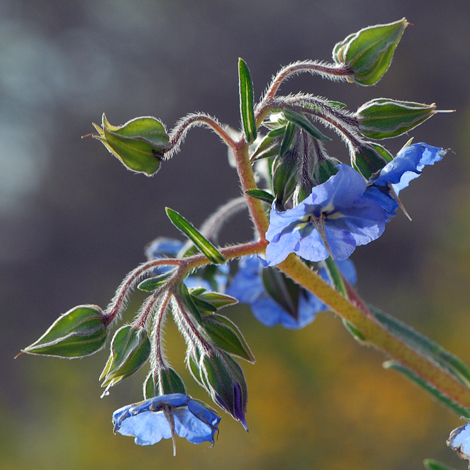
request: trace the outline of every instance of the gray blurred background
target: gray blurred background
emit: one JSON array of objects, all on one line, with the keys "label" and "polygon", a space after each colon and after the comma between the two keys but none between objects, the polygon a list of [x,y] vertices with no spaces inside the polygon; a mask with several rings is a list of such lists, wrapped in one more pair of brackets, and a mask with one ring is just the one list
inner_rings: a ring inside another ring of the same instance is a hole
[{"label": "gray blurred background", "polygon": [[[246,368],[250,391],[248,419],[249,435],[224,414],[219,441],[210,452],[179,440],[179,456],[173,460],[168,442],[142,450],[129,439],[112,435],[110,412],[124,404],[141,399],[139,379],[130,378],[102,402],[97,379],[107,354],[75,362],[22,356],[12,361],[19,350],[35,340],[59,315],[77,304],[94,303],[105,306],[125,274],[144,260],[143,247],[157,236],[178,236],[164,214],[164,206],[172,207],[198,226],[221,203],[239,195],[238,178],[226,159],[226,150],[214,134],[200,128],[190,132],[180,153],[153,178],[130,174],[98,142],[79,137],[93,131],[91,122],[100,123],[103,111],[114,126],[140,115],[155,115],[171,128],[180,116],[196,111],[206,112],[238,129],[237,60],[241,56],[250,66],[257,100],[273,74],[283,65],[302,59],[330,60],[334,44],[367,25],[395,21],[405,16],[414,26],[408,27],[396,52],[392,67],[380,83],[369,89],[346,83],[336,84],[308,75],[295,77],[281,87],[281,93],[304,91],[347,103],[351,111],[375,96],[430,103],[458,112],[438,115],[410,134],[419,142],[452,149],[443,162],[429,169],[401,197],[414,222],[398,214],[379,241],[357,250],[353,257],[359,271],[359,291],[368,301],[406,320],[470,362],[469,280],[470,272],[469,136],[470,8],[469,0],[333,0],[325,1],[283,0],[266,1],[198,0],[0,0],[0,283],[1,313],[0,459],[7,469],[103,468],[328,468],[395,469],[420,468],[423,457],[440,458],[465,468],[443,444],[449,431],[461,423],[399,377],[381,369],[382,356],[357,346],[332,315],[323,314],[307,329],[295,332],[260,327],[245,307],[237,307],[231,317],[241,325],[259,362]],[[245,214],[222,233],[224,243],[249,240],[252,232]],[[184,376],[183,344],[170,323],[167,340],[171,362]],[[347,153],[341,143],[328,145],[329,153],[347,162]],[[390,151],[397,152],[409,137],[384,142]],[[193,388],[191,394],[207,401],[203,391]]]}]

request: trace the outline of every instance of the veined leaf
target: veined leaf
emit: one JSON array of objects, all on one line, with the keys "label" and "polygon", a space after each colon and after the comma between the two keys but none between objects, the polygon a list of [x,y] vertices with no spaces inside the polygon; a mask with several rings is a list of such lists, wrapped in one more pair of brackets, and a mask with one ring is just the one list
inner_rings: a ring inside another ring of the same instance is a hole
[{"label": "veined leaf", "polygon": [[246,63],[243,59],[239,58],[239,85],[240,105],[240,109],[243,128],[248,143],[251,143],[256,140],[257,132],[254,111],[254,107],[253,88],[251,76],[249,69]]}]

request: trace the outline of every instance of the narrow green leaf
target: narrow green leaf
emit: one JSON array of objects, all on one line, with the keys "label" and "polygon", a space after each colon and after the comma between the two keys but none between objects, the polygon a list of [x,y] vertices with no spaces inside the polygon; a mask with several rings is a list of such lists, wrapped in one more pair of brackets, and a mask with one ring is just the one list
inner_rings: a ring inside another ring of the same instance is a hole
[{"label": "narrow green leaf", "polygon": [[258,199],[269,204],[270,206],[274,202],[275,198],[274,196],[266,191],[259,189],[253,189],[251,190],[247,190],[246,193],[247,194],[251,197]]},{"label": "narrow green leaf", "polygon": [[298,126],[307,132],[315,138],[321,141],[331,141],[331,139],[323,134],[302,114],[286,108],[283,112],[288,121]]},{"label": "narrow green leaf", "polygon": [[431,459],[426,459],[422,462],[427,470],[455,470],[455,469],[435,460]]},{"label": "narrow green leaf", "polygon": [[470,410],[460,405],[444,395],[436,388],[428,383],[412,371],[399,363],[395,361],[388,361],[383,364],[384,368],[396,370],[406,376],[406,377],[432,395],[435,399],[458,415],[470,418]]},{"label": "narrow green leaf", "polygon": [[254,107],[253,86],[250,72],[246,63],[243,59],[239,58],[239,83],[240,105],[240,109],[243,128],[248,143],[251,143],[255,141],[257,136],[257,132],[254,111]]},{"label": "narrow green leaf", "polygon": [[385,313],[374,307],[369,305],[368,307],[378,321],[389,331],[415,350],[433,361],[438,363],[442,368],[455,377],[470,388],[470,370],[460,359],[447,351],[439,345],[417,331],[393,317]]},{"label": "narrow green leaf", "polygon": [[214,264],[222,264],[226,262],[225,258],[220,253],[215,246],[204,237],[196,228],[177,212],[167,207],[166,210],[167,215],[174,226],[190,239],[205,256]]},{"label": "narrow green leaf", "polygon": [[200,310],[210,313],[216,312],[217,308],[215,307],[210,303],[204,300],[197,296],[193,295],[192,296],[190,293],[191,299],[196,307]]},{"label": "narrow green leaf", "polygon": [[152,292],[156,290],[166,283],[170,277],[174,274],[174,270],[170,271],[151,278],[146,279],[140,283],[137,287],[140,290],[146,292]]}]

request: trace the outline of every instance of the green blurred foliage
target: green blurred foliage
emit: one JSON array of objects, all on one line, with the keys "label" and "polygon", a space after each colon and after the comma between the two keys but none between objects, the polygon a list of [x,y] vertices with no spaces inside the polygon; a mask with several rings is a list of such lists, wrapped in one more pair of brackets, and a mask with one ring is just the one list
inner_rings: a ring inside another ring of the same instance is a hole
[{"label": "green blurred foliage", "polygon": [[[355,343],[337,318],[325,312],[301,332],[266,328],[256,322],[244,306],[234,307],[228,316],[240,326],[258,362],[254,365],[244,364],[249,390],[247,421],[249,433],[222,411],[219,439],[211,450],[178,439],[175,459],[168,441],[148,448],[136,446],[131,438],[112,435],[111,414],[117,408],[140,399],[145,370],[115,387],[102,401],[98,378],[108,352],[76,362],[14,355],[41,335],[60,313],[87,302],[105,306],[123,276],[143,259],[143,246],[157,236],[178,236],[163,212],[165,204],[182,212],[197,226],[222,202],[238,194],[238,182],[225,157],[226,151],[212,135],[200,129],[189,135],[182,152],[152,179],[130,175],[95,142],[78,138],[92,130],[91,124],[105,111],[113,122],[124,122],[138,115],[156,115],[170,127],[183,113],[204,110],[236,128],[238,124],[237,61],[241,55],[250,65],[256,100],[279,65],[306,58],[329,60],[334,43],[365,26],[405,17],[416,26],[408,27],[389,72],[377,86],[367,90],[350,84],[334,84],[309,76],[293,78],[280,89],[284,92],[303,90],[347,103],[351,111],[376,96],[435,103],[441,108],[459,110],[453,115],[437,116],[414,132],[415,140],[455,150],[403,194],[403,201],[414,220],[411,224],[400,214],[388,227],[384,237],[354,254],[359,274],[359,291],[368,300],[416,327],[470,363],[470,220],[468,58],[470,7],[468,0],[412,2],[405,0],[334,0],[314,3],[301,0],[218,1],[74,0],[4,0],[0,5],[0,297],[2,301],[0,419],[0,467],[5,470],[68,469],[286,469],[420,469],[424,458],[434,458],[460,469],[466,466],[444,445],[449,432],[462,423],[397,374],[381,369],[384,357]],[[192,396],[209,401],[184,368],[184,346],[174,326],[168,321],[166,343],[171,364],[183,377]],[[236,230],[223,233],[227,242],[250,239],[252,230],[240,220]],[[342,145],[327,147],[336,158],[347,155]],[[407,139],[392,141],[389,148],[396,152]],[[139,304],[132,302],[128,320]],[[210,158],[211,171],[202,170]]]}]

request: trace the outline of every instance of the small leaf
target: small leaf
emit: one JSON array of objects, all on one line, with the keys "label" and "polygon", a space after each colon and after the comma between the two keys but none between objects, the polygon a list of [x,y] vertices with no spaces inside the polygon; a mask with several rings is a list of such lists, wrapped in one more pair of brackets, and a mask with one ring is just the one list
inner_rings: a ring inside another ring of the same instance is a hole
[{"label": "small leaf", "polygon": [[140,283],[137,287],[140,290],[146,292],[152,292],[156,290],[165,284],[172,276],[176,271],[172,270],[159,275],[158,276],[146,279]]},{"label": "small leaf", "polygon": [[212,243],[207,240],[199,231],[182,216],[177,212],[167,207],[166,210],[167,215],[174,226],[190,239],[205,256],[214,264],[222,264],[226,262],[225,258],[223,256]]},{"label": "small leaf", "polygon": [[274,202],[275,198],[274,196],[266,191],[259,189],[250,189],[252,190],[247,190],[246,193],[247,194],[251,197],[258,199],[269,204],[270,206]]},{"label": "small leaf", "polygon": [[239,83],[240,105],[240,109],[243,128],[246,138],[247,143],[251,143],[255,141],[257,136],[257,131],[254,113],[254,108],[253,85],[249,69],[246,63],[243,59],[239,58]]},{"label": "small leaf", "polygon": [[430,394],[442,404],[460,416],[470,418],[470,409],[463,407],[446,396],[436,388],[428,383],[412,371],[399,363],[395,361],[388,361],[383,364],[384,368],[396,370],[418,385]]},{"label": "small leaf", "polygon": [[288,121],[298,126],[303,129],[312,136],[317,139],[321,141],[331,141],[331,139],[320,132],[304,115],[289,109],[284,109],[283,112]]},{"label": "small leaf", "polygon": [[231,354],[244,359],[254,364],[255,359],[246,341],[237,326],[226,317],[218,314],[214,314],[209,316],[204,317],[203,322],[204,331],[208,334],[213,343],[219,348]]},{"label": "small leaf", "polygon": [[269,132],[263,139],[259,144],[253,154],[251,155],[250,160],[253,162],[261,159],[270,157],[275,156],[279,154],[281,142],[283,138],[286,128],[286,126],[282,126],[274,129]]},{"label": "small leaf", "polygon": [[215,307],[210,303],[206,301],[195,295],[189,294],[191,295],[191,299],[196,307],[200,310],[204,311],[208,313],[212,313],[217,311],[217,308]]}]

